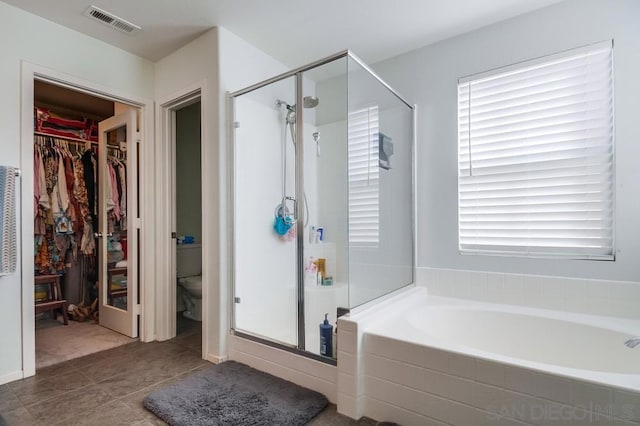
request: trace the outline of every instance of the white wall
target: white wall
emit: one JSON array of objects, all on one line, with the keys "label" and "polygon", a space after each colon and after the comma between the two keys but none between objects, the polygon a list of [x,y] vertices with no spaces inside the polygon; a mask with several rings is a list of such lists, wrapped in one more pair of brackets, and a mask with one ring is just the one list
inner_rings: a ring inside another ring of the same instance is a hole
[{"label": "white wall", "polygon": [[[220,194],[218,166],[220,159],[218,133],[219,122],[218,113],[218,30],[214,28],[156,63],[155,93],[157,102],[163,104],[194,90],[201,89],[201,106],[203,115],[201,119],[201,169],[202,181],[201,198],[203,217],[202,225],[203,289],[203,356],[212,361],[218,361],[225,356],[219,349],[221,338],[219,330],[220,316],[225,314],[220,309],[220,233],[219,226]],[[160,258],[167,259],[175,243],[169,237],[166,227],[171,225],[168,210],[171,206],[167,191],[171,184],[168,170],[169,148],[165,142],[157,151],[158,166],[157,171],[158,234],[167,236],[158,242]],[[160,272],[159,280],[165,283],[164,293],[159,295],[167,303],[171,293],[175,294],[175,283],[169,282],[172,273],[169,261]],[[169,318],[158,318],[163,328],[169,328]],[[171,334],[164,330],[167,335],[159,336],[166,339]]]},{"label": "white wall", "polygon": [[284,71],[284,66],[223,28],[214,28],[197,39],[156,63],[156,97],[160,102],[167,101],[188,89],[198,86],[203,87],[201,100],[205,114],[202,118],[202,207],[204,220],[202,229],[203,259],[203,304],[206,308],[203,333],[203,351],[206,358],[215,361],[223,360],[227,354],[226,342],[229,326],[229,304],[230,286],[228,270],[228,252],[230,245],[227,239],[227,211],[228,207],[227,172],[226,92],[240,88]]},{"label": "white wall", "polygon": [[[92,82],[107,89],[149,99],[153,99],[153,64],[136,56],[3,3],[0,3],[0,37],[2,41],[2,60],[0,64],[0,92],[3,98],[0,107],[0,163],[17,167],[20,165],[21,103],[21,60]],[[0,349],[0,383],[21,377],[22,363],[21,294],[21,276],[28,276],[34,273],[32,269],[17,272],[11,276],[0,277],[0,335],[3,343]],[[32,176],[23,176],[21,180],[24,188],[33,187]],[[31,219],[26,216],[22,226],[32,227]],[[32,241],[19,241],[31,247]]]},{"label": "white wall", "polygon": [[[635,281],[640,281],[639,255],[640,251],[640,200],[637,189],[640,185],[639,150],[637,130],[640,93],[640,33],[638,23],[640,15],[640,2],[629,0],[574,0],[564,2],[405,54],[375,65],[376,71],[401,93],[408,95],[418,106],[417,174],[418,214],[418,266],[440,268],[520,273]],[[599,41],[615,39],[614,56],[616,183],[616,262],[512,258],[475,255],[459,255],[457,248],[457,127],[456,86],[457,78]]]},{"label": "white wall", "polygon": [[176,225],[178,236],[187,235],[195,236],[197,242],[201,243],[202,213],[201,193],[202,185],[200,161],[201,157],[200,149],[201,145],[201,119],[200,115],[201,103],[198,102],[176,111]]},{"label": "white wall", "polygon": [[[169,101],[191,87],[204,86],[202,98],[204,110],[209,111],[202,118],[203,127],[202,166],[203,182],[202,191],[203,227],[202,231],[203,253],[203,296],[207,307],[203,343],[205,357],[213,361],[225,359],[227,352],[227,337],[231,322],[230,298],[232,291],[229,272],[231,247],[228,220],[230,197],[227,186],[230,161],[227,136],[227,118],[226,93],[237,90],[286,71],[287,67],[225,29],[217,27],[182,48],[159,61],[156,65],[156,98],[160,103]],[[166,187],[160,181],[167,178],[159,173],[158,178],[158,188]],[[166,152],[158,152],[159,157],[166,156]],[[170,270],[166,269],[162,275],[170,275]],[[160,227],[164,220],[159,218],[158,222]]]}]

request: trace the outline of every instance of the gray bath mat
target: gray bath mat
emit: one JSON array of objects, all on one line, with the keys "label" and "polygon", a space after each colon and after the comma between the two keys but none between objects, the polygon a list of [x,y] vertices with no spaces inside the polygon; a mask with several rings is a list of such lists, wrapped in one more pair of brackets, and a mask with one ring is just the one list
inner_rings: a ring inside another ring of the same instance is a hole
[{"label": "gray bath mat", "polygon": [[190,425],[303,425],[324,409],[329,403],[324,395],[254,369],[243,364],[229,361],[198,372],[176,383],[149,394],[143,401],[145,407],[166,422],[173,426]]}]

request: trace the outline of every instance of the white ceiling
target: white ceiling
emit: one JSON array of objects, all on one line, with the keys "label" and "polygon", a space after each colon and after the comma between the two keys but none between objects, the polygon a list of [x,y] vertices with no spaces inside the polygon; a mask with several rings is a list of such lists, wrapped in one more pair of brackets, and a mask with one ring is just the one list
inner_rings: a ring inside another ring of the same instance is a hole
[{"label": "white ceiling", "polygon": [[[555,3],[561,0],[67,0],[63,1],[41,0],[3,0],[5,2],[153,61],[160,59],[214,26],[224,27],[290,67],[298,66],[348,48],[352,50],[369,64],[502,20]],[[142,31],[133,36],[120,33],[82,15],[91,3],[142,27]]]}]

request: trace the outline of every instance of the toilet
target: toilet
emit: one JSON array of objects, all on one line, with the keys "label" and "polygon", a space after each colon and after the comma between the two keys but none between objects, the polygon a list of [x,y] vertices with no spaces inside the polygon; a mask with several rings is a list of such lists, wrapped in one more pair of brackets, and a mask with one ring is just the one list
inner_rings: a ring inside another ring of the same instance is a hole
[{"label": "toilet", "polygon": [[177,246],[176,257],[177,268],[178,304],[181,308],[181,301],[184,305],[184,309],[183,316],[189,319],[197,321],[202,321],[202,279],[201,275],[202,269],[202,250],[200,244],[183,244]]}]

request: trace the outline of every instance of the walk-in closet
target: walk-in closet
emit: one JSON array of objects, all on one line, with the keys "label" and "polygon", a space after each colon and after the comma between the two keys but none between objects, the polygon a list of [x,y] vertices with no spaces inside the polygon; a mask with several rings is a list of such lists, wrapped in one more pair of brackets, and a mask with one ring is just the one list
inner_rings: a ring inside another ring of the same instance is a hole
[{"label": "walk-in closet", "polygon": [[34,300],[36,320],[36,369],[131,342],[137,337],[138,287],[138,272],[137,267],[139,230],[138,207],[138,112],[136,108],[48,82],[35,80],[34,85],[34,275]]}]

